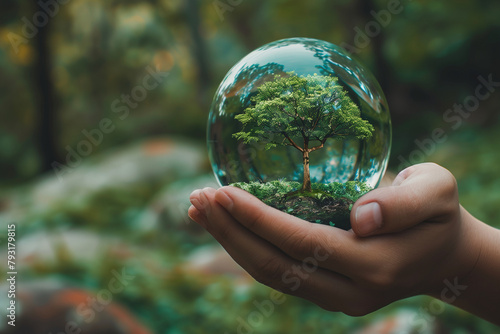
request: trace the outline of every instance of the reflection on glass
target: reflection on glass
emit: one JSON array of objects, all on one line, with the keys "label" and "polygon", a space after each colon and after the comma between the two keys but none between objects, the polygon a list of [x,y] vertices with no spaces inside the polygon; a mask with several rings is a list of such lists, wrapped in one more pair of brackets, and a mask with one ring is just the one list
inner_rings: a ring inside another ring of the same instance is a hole
[{"label": "reflection on glass", "polygon": [[330,43],[313,39],[293,38],[270,43],[252,52],[235,65],[227,74],[215,95],[208,121],[208,145],[211,162],[216,177],[222,186],[237,182],[259,181],[264,182],[281,179],[303,182],[303,156],[292,146],[277,146],[267,150],[263,141],[247,143],[233,135],[243,130],[244,126],[235,116],[243,114],[250,107],[255,106],[255,97],[264,83],[275,81],[279,78],[294,75],[302,78],[311,77],[332,77],[359,110],[361,118],[369,122],[374,129],[369,139],[335,138],[325,141],[323,148],[310,153],[310,182],[324,183],[354,181],[362,181],[373,187],[377,186],[386,168],[391,146],[391,130],[390,115],[384,95],[374,77],[363,67],[342,49]]}]

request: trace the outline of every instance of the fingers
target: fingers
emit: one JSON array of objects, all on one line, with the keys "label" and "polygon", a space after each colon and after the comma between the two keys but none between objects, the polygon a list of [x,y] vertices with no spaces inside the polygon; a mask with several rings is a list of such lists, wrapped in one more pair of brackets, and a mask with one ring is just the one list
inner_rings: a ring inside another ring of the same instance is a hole
[{"label": "fingers", "polygon": [[351,213],[352,230],[359,236],[366,236],[403,231],[424,221],[441,221],[458,212],[458,193],[455,179],[449,171],[435,164],[426,163],[407,168],[398,175],[394,181],[393,186],[373,190],[358,200],[353,207]]},{"label": "fingers", "polygon": [[[332,310],[339,310],[345,307],[350,298],[363,297],[348,278],[321,268],[320,263],[325,254],[318,254],[319,258],[312,257],[306,262],[298,261],[288,256],[276,247],[264,239],[253,233],[235,220],[215,199],[215,189],[205,189],[201,192],[194,193],[191,197],[191,202],[197,206],[189,209],[190,215],[198,222],[199,215],[207,215],[200,222],[226,250],[236,262],[240,264],[243,268],[259,282],[281,291],[307,299],[325,308]],[[325,300],[325,294],[329,295],[331,299]]]},{"label": "fingers", "polygon": [[205,215],[199,211],[196,207],[192,206],[188,209],[188,215],[191,219],[199,224],[203,227],[205,227],[207,224],[207,220]]},{"label": "fingers", "polygon": [[366,257],[367,248],[371,243],[360,244],[360,240],[354,233],[324,225],[310,223],[268,206],[255,197],[244,191],[235,187],[223,187],[215,192],[215,200],[239,223],[258,236],[279,248],[282,252],[299,261],[303,261],[308,258],[321,258],[322,267],[349,277],[355,277],[361,267],[375,270],[373,256]]},{"label": "fingers", "polygon": [[322,238],[317,238],[312,237],[322,233],[317,231],[318,226],[282,212],[266,205],[257,198],[242,190],[235,187],[224,187],[215,192],[215,199],[221,205],[241,224],[251,231],[279,248],[285,253],[299,260],[312,254],[316,246],[320,249],[324,250],[329,247],[329,243]]}]

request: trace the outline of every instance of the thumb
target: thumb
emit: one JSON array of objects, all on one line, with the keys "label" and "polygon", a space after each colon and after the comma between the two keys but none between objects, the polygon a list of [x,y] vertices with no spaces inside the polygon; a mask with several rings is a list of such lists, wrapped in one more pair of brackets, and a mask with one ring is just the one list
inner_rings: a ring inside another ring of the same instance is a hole
[{"label": "thumb", "polygon": [[373,190],[359,199],[354,205],[351,212],[351,223],[353,231],[359,236],[366,236],[399,232],[410,228],[422,222],[443,221],[459,213],[459,206],[457,186],[454,176],[447,170],[433,163],[425,163],[409,167],[401,172],[395,180],[392,186]]}]

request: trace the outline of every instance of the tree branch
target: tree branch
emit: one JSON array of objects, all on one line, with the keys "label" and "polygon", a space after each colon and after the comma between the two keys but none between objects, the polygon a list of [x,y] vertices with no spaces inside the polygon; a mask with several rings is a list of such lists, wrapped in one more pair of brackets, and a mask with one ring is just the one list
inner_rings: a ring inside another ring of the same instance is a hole
[{"label": "tree branch", "polygon": [[295,147],[297,149],[302,152],[305,151],[300,147],[284,132],[281,133],[285,136],[285,137],[291,144],[291,146]]},{"label": "tree branch", "polygon": [[321,107],[317,107],[318,113],[317,111],[316,118],[312,127],[311,130],[314,131],[319,122],[321,110]]},{"label": "tree branch", "polygon": [[321,143],[321,144],[308,150],[308,152],[312,152],[320,149],[324,147],[324,144],[328,138],[329,137],[325,137],[324,139],[320,141]]}]

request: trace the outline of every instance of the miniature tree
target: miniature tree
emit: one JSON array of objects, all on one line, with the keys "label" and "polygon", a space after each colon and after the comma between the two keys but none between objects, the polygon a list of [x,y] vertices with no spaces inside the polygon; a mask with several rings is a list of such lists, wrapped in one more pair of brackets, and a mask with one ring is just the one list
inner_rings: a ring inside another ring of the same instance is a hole
[{"label": "miniature tree", "polygon": [[276,75],[274,81],[266,82],[259,87],[256,95],[251,98],[252,106],[247,108],[244,113],[234,117],[243,124],[243,130],[232,135],[246,143],[257,142],[265,143],[265,150],[279,146],[291,146],[302,153],[303,163],[303,191],[311,191],[311,183],[309,167],[309,154],[324,147],[325,142],[330,138],[344,139],[349,138],[364,140],[370,138],[374,129],[368,121],[361,119],[360,110],[338,83],[338,78],[329,76],[311,75],[300,77],[291,72],[284,76]]}]

